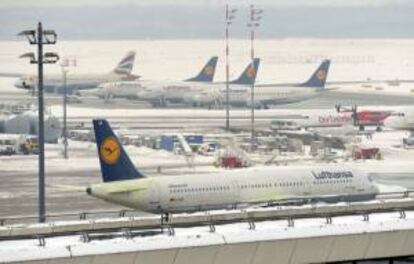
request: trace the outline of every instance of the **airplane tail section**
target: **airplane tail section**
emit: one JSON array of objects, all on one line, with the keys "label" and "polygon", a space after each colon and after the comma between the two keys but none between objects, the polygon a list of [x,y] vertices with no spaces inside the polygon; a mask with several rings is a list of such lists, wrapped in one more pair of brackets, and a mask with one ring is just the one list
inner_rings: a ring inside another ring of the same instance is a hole
[{"label": "airplane tail section", "polygon": [[214,56],[210,58],[210,59],[205,65],[197,76],[194,77],[186,80],[185,81],[204,82],[212,82],[214,77],[218,58],[217,56]]},{"label": "airplane tail section", "polygon": [[94,119],[93,123],[98,152],[103,180],[105,182],[136,179],[144,177],[135,167],[129,158],[109,124],[105,119]]},{"label": "airplane tail section", "polygon": [[249,64],[240,76],[239,78],[231,82],[232,83],[234,84],[251,85],[255,82],[257,74],[258,68],[259,68],[260,60],[259,58],[255,58],[253,61],[253,66],[252,63]]},{"label": "airplane tail section", "polygon": [[321,64],[313,74],[308,81],[300,85],[300,86],[304,87],[323,88],[325,87],[326,80],[327,78],[330,65],[330,60],[324,60]]},{"label": "airplane tail section", "polygon": [[126,75],[131,75],[133,68],[134,65],[136,52],[135,51],[131,51],[127,53],[125,57],[121,60],[113,71],[115,74]]}]

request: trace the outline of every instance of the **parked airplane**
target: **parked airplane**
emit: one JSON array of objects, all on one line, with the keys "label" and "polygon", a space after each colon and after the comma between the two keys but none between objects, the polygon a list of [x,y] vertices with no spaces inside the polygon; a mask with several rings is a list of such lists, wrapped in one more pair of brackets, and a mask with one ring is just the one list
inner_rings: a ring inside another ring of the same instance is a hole
[{"label": "parked airplane", "polygon": [[340,105],[335,105],[336,111],[339,113],[350,113],[353,121],[353,125],[357,127],[362,131],[368,126],[375,126],[377,131],[381,131],[385,121],[394,111],[380,110],[358,110],[358,107],[356,105],[351,107],[344,107]]},{"label": "parked airplane", "polygon": [[334,110],[322,110],[301,115],[283,115],[279,117],[275,116],[275,118],[271,123],[270,128],[274,130],[295,130],[313,128],[319,128],[353,126],[357,127],[362,131],[368,126],[373,126],[377,128],[377,132],[381,130],[385,120],[393,113],[392,111],[380,110],[358,110],[357,106],[348,107],[344,107],[340,105],[336,105]]},{"label": "parked airplane", "polygon": [[[140,77],[132,74],[135,58],[135,51],[130,51],[118,64],[111,72],[102,74],[67,74],[67,94],[73,94],[80,90],[95,88],[100,84],[105,82],[123,80],[134,80]],[[60,94],[64,92],[64,88],[62,74],[44,75],[44,91],[47,93],[58,93]],[[12,77],[20,77],[16,81],[14,85],[19,88],[28,89],[35,89],[37,82],[37,75],[11,74],[0,74],[0,76]]]},{"label": "parked airplane", "polygon": [[271,123],[270,127],[274,130],[295,130],[313,128],[336,127],[341,127],[345,125],[352,125],[353,123],[352,112],[338,112],[334,110],[322,110],[317,112],[301,115],[295,115],[294,117],[286,116],[276,117]]},{"label": "parked airplane", "polygon": [[[200,85],[192,89],[186,93],[182,95],[184,103],[190,104],[194,106],[220,106],[223,104],[225,96],[225,83],[216,83],[208,85]],[[237,100],[239,98],[236,95],[240,92],[245,93],[246,91],[250,91],[250,86],[255,82],[260,63],[260,58],[255,58],[252,63],[249,63],[245,69],[238,78],[230,82],[231,86],[229,89],[230,99],[231,99],[230,104],[240,104]],[[242,103],[243,106],[246,102],[245,100]]]},{"label": "parked airplane", "polygon": [[[267,84],[255,85],[255,107],[260,108],[267,108],[271,105],[278,104],[287,104],[306,100],[314,97],[324,90],[325,85],[328,74],[330,64],[330,60],[324,60],[307,82],[299,84],[282,85],[278,84]],[[248,85],[240,86],[231,85],[229,92],[229,104],[239,106],[251,106],[251,89]],[[198,94],[193,95],[193,104],[197,104],[208,105],[218,101],[224,103],[226,96],[226,89],[222,86],[217,90],[206,90]],[[239,77],[239,81],[243,81],[243,79]],[[232,84],[239,84],[236,82],[232,82]]]},{"label": "parked airplane", "polygon": [[358,200],[369,200],[375,198],[378,192],[377,186],[366,173],[344,165],[283,167],[256,167],[249,169],[234,170],[206,175],[184,175],[165,177],[146,177],[138,170],[134,166],[106,120],[93,120],[94,127],[103,181],[103,183],[92,184],[85,191],[90,195],[117,204],[152,213],[158,213],[167,214],[175,212],[189,212],[203,210],[233,208],[291,201],[299,201],[303,202],[323,200],[327,201]]},{"label": "parked airplane", "polygon": [[155,105],[159,104],[164,106],[167,101],[172,102],[177,102],[181,101],[182,93],[190,90],[197,83],[211,83],[214,77],[218,58],[217,56],[212,56],[197,75],[183,81],[158,81],[148,80],[111,82],[105,83],[96,89],[90,90],[81,94],[86,95],[94,95],[107,100],[114,98],[141,99],[149,101]]},{"label": "parked airplane", "polygon": [[412,107],[404,107],[394,112],[384,121],[384,125],[387,127],[398,130],[406,130],[412,132],[413,135],[414,133],[414,108]]}]

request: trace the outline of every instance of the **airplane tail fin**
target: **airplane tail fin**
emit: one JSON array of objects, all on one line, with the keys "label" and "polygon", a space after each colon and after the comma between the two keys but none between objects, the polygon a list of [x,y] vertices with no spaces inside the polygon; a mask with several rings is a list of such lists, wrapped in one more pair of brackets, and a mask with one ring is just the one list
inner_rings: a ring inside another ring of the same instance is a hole
[{"label": "airplane tail fin", "polygon": [[210,59],[205,65],[199,73],[198,75],[192,78],[185,80],[186,81],[205,82],[212,82],[214,77],[218,58],[217,56],[214,56],[210,58]]},{"label": "airplane tail fin", "polygon": [[308,81],[300,85],[300,86],[307,87],[320,88],[324,88],[328,74],[329,69],[330,65],[330,60],[324,60],[313,74]]},{"label": "airplane tail fin", "polygon": [[103,180],[105,182],[136,179],[144,177],[135,167],[128,156],[108,123],[105,119],[94,119],[93,123],[98,152]]},{"label": "airplane tail fin", "polygon": [[136,52],[134,51],[129,51],[123,59],[119,62],[115,68],[114,67],[113,73],[121,75],[131,75],[133,68],[134,65]]},{"label": "airplane tail fin", "polygon": [[245,69],[238,79],[232,81],[231,83],[236,84],[251,85],[255,82],[257,74],[258,68],[259,68],[260,60],[259,58],[255,58],[253,61],[253,66],[251,62]]}]

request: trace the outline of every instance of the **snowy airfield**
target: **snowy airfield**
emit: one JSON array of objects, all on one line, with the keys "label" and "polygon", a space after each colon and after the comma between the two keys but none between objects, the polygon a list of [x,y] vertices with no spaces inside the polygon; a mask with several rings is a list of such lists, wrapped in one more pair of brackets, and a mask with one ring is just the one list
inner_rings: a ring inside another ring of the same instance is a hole
[{"label": "snowy airfield", "polygon": [[[257,83],[292,83],[304,81],[322,58],[332,58],[332,67],[327,82],[378,80],[414,80],[414,40],[409,39],[399,40],[376,39],[370,40],[298,39],[278,40],[258,40],[256,54],[263,59]],[[133,49],[138,52],[134,73],[141,75],[143,79],[166,80],[182,80],[195,74],[210,55],[218,55],[224,59],[223,41],[199,40],[149,41],[82,41],[60,42],[54,49],[63,57],[77,57],[78,67],[70,69],[69,73],[90,73],[109,72],[126,51]],[[92,118],[107,118],[121,128],[133,132],[152,131],[156,133],[161,131],[178,132],[185,131],[222,133],[225,112],[220,110],[188,109],[150,109],[147,104],[120,100],[108,105],[97,98],[85,98],[82,103],[70,105],[68,109],[69,124],[83,123],[90,128]],[[70,141],[69,146],[69,161],[62,158],[63,145],[46,145],[47,209],[49,213],[107,209],[121,209],[88,196],[86,194],[59,190],[53,185],[75,185],[84,186],[101,180],[95,143]],[[373,82],[368,85],[352,84],[336,84],[328,85],[330,92],[308,101],[256,112],[258,128],[267,129],[274,115],[310,113],[333,108],[335,104],[368,106],[372,109],[398,109],[405,105],[414,105],[414,83],[408,82],[395,86],[382,82]],[[32,156],[0,157],[0,217],[36,214],[37,156]],[[380,147],[384,155],[384,160],[362,161],[352,162],[374,174],[379,182],[391,187],[383,190],[395,190],[393,186],[398,185],[414,190],[414,150],[401,148],[402,138],[407,136],[406,132],[385,131],[374,135],[372,141],[362,137],[363,144]],[[169,152],[128,146],[127,150],[137,167],[150,175],[157,175],[156,167],[163,166],[162,174],[166,176],[184,172],[204,173],[220,170],[212,166],[214,158],[195,155],[195,167],[189,168],[184,157]],[[31,48],[23,41],[11,42],[0,42],[0,61],[5,62],[0,65],[0,72],[16,72],[35,73],[35,68],[26,61],[16,58]],[[244,40],[231,40],[231,78],[236,77],[248,61],[248,42]],[[14,78],[0,78],[0,100],[4,102],[33,101],[28,93],[13,86]],[[247,128],[250,123],[248,109],[231,109],[233,127]],[[61,97],[47,96],[48,110],[58,117],[62,116]],[[217,81],[224,81],[224,61],[220,60],[217,72]],[[45,72],[60,73],[60,67],[48,65]]]}]

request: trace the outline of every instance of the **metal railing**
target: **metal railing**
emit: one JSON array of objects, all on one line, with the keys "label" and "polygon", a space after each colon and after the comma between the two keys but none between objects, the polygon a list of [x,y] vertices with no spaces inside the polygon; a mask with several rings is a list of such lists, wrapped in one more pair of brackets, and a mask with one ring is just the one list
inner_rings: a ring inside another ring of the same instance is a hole
[{"label": "metal railing", "polygon": [[[255,229],[257,222],[273,220],[287,220],[288,226],[293,228],[296,219],[311,218],[326,218],[326,224],[332,224],[334,217],[349,215],[361,215],[363,221],[369,221],[369,214],[385,212],[399,212],[399,218],[406,218],[406,211],[414,210],[414,200],[410,196],[410,192],[392,194],[399,195],[397,199],[386,199],[368,202],[345,203],[329,205],[285,206],[280,206],[239,210],[219,211],[210,211],[191,214],[180,214],[170,215],[168,219],[155,215],[138,217],[133,215],[139,212],[130,210],[114,211],[86,212],[79,214],[60,214],[59,217],[79,217],[77,221],[51,222],[43,224],[9,225],[0,227],[0,240],[8,240],[42,238],[58,236],[77,235],[81,234],[89,240],[93,235],[110,236],[112,231],[122,235],[132,236],[150,232],[162,232],[167,229],[169,235],[175,235],[175,228],[203,226],[208,226],[211,232],[215,232],[216,225],[244,222],[248,224],[249,229]],[[102,215],[103,213],[117,215],[117,218],[91,218],[91,216]]]}]

